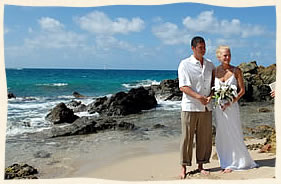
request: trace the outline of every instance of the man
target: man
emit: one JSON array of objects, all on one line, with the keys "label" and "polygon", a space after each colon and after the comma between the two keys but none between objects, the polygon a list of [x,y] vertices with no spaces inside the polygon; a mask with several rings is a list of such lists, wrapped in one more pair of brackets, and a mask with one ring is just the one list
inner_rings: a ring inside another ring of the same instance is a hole
[{"label": "man", "polygon": [[178,69],[179,85],[181,91],[183,92],[182,103],[181,121],[182,125],[182,138],[180,147],[181,153],[180,160],[182,167],[180,176],[183,180],[186,176],[186,166],[191,166],[194,133],[196,136],[196,161],[198,165],[198,170],[205,175],[210,173],[203,168],[203,164],[208,163],[211,155],[212,145],[212,108],[210,103],[211,99],[211,88],[213,85],[213,78],[212,72],[215,67],[212,62],[204,58],[205,50],[205,42],[203,38],[197,36],[192,39],[191,46],[193,53],[190,57],[183,60],[181,62]]}]

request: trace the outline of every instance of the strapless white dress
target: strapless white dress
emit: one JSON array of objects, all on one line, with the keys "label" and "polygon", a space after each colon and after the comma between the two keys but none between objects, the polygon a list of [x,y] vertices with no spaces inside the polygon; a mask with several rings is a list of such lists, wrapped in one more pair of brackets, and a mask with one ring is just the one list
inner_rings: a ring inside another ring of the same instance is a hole
[{"label": "strapless white dress", "polygon": [[[223,111],[218,107],[215,108],[215,114],[216,136],[215,140],[216,144],[216,148],[220,163],[220,167],[223,169],[241,170],[253,168],[258,166],[253,160],[250,155],[245,145],[243,138],[243,133],[240,118],[239,106],[237,101]],[[215,78],[215,86],[217,87],[222,84],[235,85],[237,86],[237,81],[234,74],[227,81],[223,82],[217,78]]]}]

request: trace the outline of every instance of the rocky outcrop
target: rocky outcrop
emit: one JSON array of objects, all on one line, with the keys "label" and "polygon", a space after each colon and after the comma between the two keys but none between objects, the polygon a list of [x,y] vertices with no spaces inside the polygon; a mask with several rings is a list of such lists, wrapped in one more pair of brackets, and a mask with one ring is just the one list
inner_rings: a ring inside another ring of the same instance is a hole
[{"label": "rocky outcrop", "polygon": [[[268,84],[276,81],[276,64],[273,64],[267,67],[262,66],[258,66],[256,62],[252,61],[254,62],[242,63],[238,66],[243,73],[244,83],[246,92],[240,101],[251,102],[256,101],[260,102],[261,101],[271,101],[272,99],[269,94],[271,90]],[[179,84],[178,79],[171,79],[169,80],[164,80],[158,85],[153,85],[147,88],[155,94],[157,98],[165,100],[181,100],[182,96],[182,92],[180,91],[178,86]]]},{"label": "rocky outcrop", "polygon": [[253,146],[255,147],[251,146],[252,149],[260,149],[260,152],[269,152],[276,153],[276,133],[275,128],[272,127],[267,125],[259,125],[261,126],[257,126],[254,128],[247,128],[245,132],[252,136],[256,138],[262,139],[265,138],[266,140],[264,144],[263,145],[259,144]]},{"label": "rocky outcrop", "polygon": [[13,93],[9,92],[7,96],[8,96],[8,99],[16,98],[16,97]]},{"label": "rocky outcrop", "polygon": [[71,111],[72,109],[74,113],[78,112],[82,112],[87,111],[87,106],[80,101],[78,101],[72,100],[71,102],[67,104],[67,107],[71,109]]},{"label": "rocky outcrop", "polygon": [[268,125],[260,125],[258,126],[257,126],[253,128],[246,128],[245,131],[246,131],[245,133],[249,135],[253,136],[260,139],[264,138],[268,138],[268,136],[270,136],[275,130],[274,128]]},{"label": "rocky outcrop", "polygon": [[254,61],[247,63],[241,63],[238,67],[242,70],[243,74],[244,81],[246,93],[245,94],[241,99],[241,101],[245,101],[249,102],[254,101],[267,101],[272,100],[272,99],[269,94],[271,90],[269,86],[267,85],[269,84],[276,81],[276,64],[273,64],[267,67],[261,66],[257,66],[257,63]]},{"label": "rocky outcrop", "polygon": [[131,130],[136,129],[135,125],[133,124],[122,121],[122,120],[118,121],[114,119],[110,118],[106,118],[106,117],[102,118],[82,117],[72,123],[65,126],[56,126],[52,127],[51,132],[51,137],[69,136],[74,135],[79,135],[86,134],[95,133],[107,130]]},{"label": "rocky outcrop", "polygon": [[153,94],[151,94],[149,90],[148,90],[143,87],[138,87],[140,88],[135,88],[131,89],[128,93],[123,92],[119,92],[115,94],[108,98],[107,96],[100,98],[96,99],[93,103],[89,104],[87,108],[89,113],[93,113],[97,112],[100,114],[110,116],[121,116],[138,113],[142,111],[143,110],[147,110],[156,107],[157,103],[156,99]]},{"label": "rocky outcrop", "polygon": [[75,91],[71,94],[76,98],[84,98],[86,96],[79,94],[81,93],[79,93]]},{"label": "rocky outcrop", "polygon": [[167,79],[169,80],[165,80],[161,81],[160,85],[151,85],[153,86],[146,88],[156,95],[157,98],[162,99],[166,101],[166,100],[177,101],[181,100],[182,96],[182,92],[179,89],[179,83],[178,79]]},{"label": "rocky outcrop", "polygon": [[65,104],[64,103],[60,103],[54,107],[48,115],[47,113],[46,119],[49,121],[53,122],[55,124],[66,123],[70,123],[74,122],[77,118],[79,118],[78,116],[74,115],[74,113],[71,109],[67,108]]},{"label": "rocky outcrop", "polygon": [[39,178],[35,175],[38,174],[38,170],[37,169],[33,167],[28,165],[29,164],[14,164],[6,168],[5,169],[5,179],[37,179]]}]

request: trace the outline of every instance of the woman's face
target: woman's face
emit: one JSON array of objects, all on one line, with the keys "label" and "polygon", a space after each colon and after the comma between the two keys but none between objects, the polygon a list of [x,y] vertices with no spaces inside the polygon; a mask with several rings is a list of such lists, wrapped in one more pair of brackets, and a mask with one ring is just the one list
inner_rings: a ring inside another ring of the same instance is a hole
[{"label": "woman's face", "polygon": [[231,60],[231,54],[229,49],[221,49],[220,52],[219,58],[218,58],[221,63],[224,64],[229,64]]}]

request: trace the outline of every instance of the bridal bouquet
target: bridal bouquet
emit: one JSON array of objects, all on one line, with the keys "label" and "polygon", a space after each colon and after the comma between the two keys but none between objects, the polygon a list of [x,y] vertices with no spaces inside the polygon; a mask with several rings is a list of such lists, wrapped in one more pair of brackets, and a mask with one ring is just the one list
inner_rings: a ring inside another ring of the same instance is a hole
[{"label": "bridal bouquet", "polygon": [[214,91],[214,95],[213,98],[215,99],[215,103],[216,107],[218,104],[220,107],[220,108],[225,104],[229,102],[232,102],[234,98],[238,96],[237,91],[237,87],[234,85],[221,84],[219,87],[213,87]]}]

